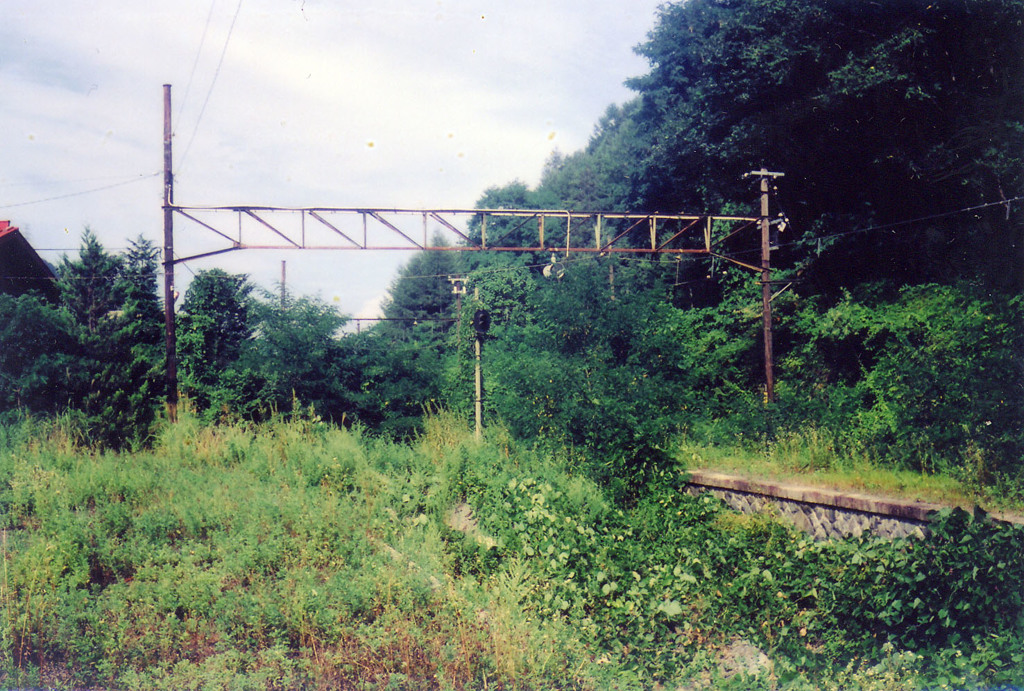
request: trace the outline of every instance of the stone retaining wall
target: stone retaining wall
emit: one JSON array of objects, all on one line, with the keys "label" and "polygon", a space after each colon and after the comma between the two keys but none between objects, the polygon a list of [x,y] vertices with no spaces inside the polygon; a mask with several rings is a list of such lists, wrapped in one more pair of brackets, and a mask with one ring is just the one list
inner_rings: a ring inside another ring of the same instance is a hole
[{"label": "stone retaining wall", "polygon": [[796,485],[752,480],[736,476],[701,470],[691,470],[687,492],[693,494],[708,492],[721,499],[730,507],[744,513],[773,512],[809,533],[816,539],[827,539],[861,535],[867,533],[886,538],[923,537],[927,534],[928,515],[944,507],[937,504],[897,500]]}]

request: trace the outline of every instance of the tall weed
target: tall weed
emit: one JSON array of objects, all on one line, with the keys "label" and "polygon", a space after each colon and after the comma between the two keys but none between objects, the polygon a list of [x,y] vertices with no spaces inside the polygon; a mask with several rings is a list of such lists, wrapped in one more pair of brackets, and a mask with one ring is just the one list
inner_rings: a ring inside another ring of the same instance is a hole
[{"label": "tall weed", "polygon": [[476,688],[594,687],[586,647],[577,643],[564,622],[543,622],[531,617],[504,618],[514,607],[481,582],[452,575],[445,519],[448,498],[486,480],[500,450],[485,445],[456,443],[456,437],[419,450],[303,419],[248,425],[207,427],[184,414],[180,425],[164,427],[152,451],[130,454],[82,452],[57,439],[14,440],[0,455],[1,497],[8,525],[19,527],[4,553],[2,683],[140,688]]},{"label": "tall weed", "polygon": [[[429,422],[416,444],[402,445],[301,417],[258,425],[207,427],[185,418],[180,427],[165,429],[152,451],[128,454],[77,451],[61,437],[17,441],[0,451],[0,499],[6,513],[0,682],[7,685],[148,688],[645,688],[679,679],[718,679],[713,652],[739,637],[754,642],[775,658],[777,675],[793,688],[863,686],[1020,678],[1022,559],[1021,533],[958,512],[941,518],[931,539],[911,544],[861,540],[819,544],[766,516],[736,516],[711,497],[686,495],[677,472],[661,469],[629,506],[617,505],[587,476],[542,454],[508,448],[499,431],[479,442],[452,418]],[[827,442],[823,435],[778,448],[799,461],[803,446]],[[770,678],[721,683],[771,685]]]}]

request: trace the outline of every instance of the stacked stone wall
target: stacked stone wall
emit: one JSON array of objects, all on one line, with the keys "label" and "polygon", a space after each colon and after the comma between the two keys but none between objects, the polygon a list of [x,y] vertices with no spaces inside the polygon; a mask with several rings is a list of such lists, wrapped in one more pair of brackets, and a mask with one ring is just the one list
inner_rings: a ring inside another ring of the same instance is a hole
[{"label": "stacked stone wall", "polygon": [[727,506],[744,513],[772,513],[789,522],[820,540],[869,534],[888,539],[912,537],[920,538],[927,535],[930,514],[944,507],[931,503],[889,499],[854,493],[848,493],[792,484],[750,480],[742,477],[707,471],[689,471],[690,477],[686,492],[696,495],[707,491],[722,500]]},{"label": "stacked stone wall", "polygon": [[742,513],[771,513],[792,524],[819,540],[839,538],[850,536],[858,537],[868,533],[890,539],[909,537],[923,538],[927,533],[927,522],[908,519],[895,518],[879,514],[808,503],[744,492],[690,485],[687,492],[696,495],[706,491],[720,499],[729,507]]}]

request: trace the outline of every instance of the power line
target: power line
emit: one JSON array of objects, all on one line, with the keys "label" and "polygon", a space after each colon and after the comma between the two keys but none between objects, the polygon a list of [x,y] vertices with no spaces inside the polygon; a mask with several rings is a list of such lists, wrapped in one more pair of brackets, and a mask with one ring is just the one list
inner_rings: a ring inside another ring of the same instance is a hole
[{"label": "power line", "polygon": [[[53,247],[41,248],[33,247],[34,251],[39,252],[71,252],[80,251],[82,247],[78,246],[79,247]],[[130,249],[129,247],[108,247],[104,246],[104,250],[108,252],[114,251],[118,252]]]},{"label": "power line", "polygon": [[195,125],[179,164],[179,172],[183,168],[189,152],[203,117],[219,75],[234,28],[235,24],[240,12],[243,0],[239,0],[228,31],[215,71]]},{"label": "power line", "polygon": [[38,187],[90,183],[113,180],[124,181],[126,176],[122,175],[92,176],[87,178],[67,179],[60,180],[54,179],[0,183],[0,188],[13,187]]},{"label": "power line", "polygon": [[108,190],[141,181],[161,175],[162,173],[159,172],[155,173],[136,176],[130,179],[108,185],[76,192],[29,201],[0,205],[0,209],[7,209],[61,200]]},{"label": "power line", "polygon": [[[906,225],[927,221],[980,210],[987,208],[998,206],[1005,206],[1008,210],[1010,205],[1019,201],[1024,201],[1024,196],[1019,196],[1011,199],[1003,200],[981,204],[952,211],[938,213],[922,217],[854,230],[833,235],[837,237],[844,235],[877,230],[885,230]],[[826,238],[834,236],[823,236]]]},{"label": "power line", "polygon": [[216,4],[216,0],[211,0],[210,8],[206,20],[199,44],[182,100],[179,106],[178,113],[178,120],[180,120],[190,92],[196,70],[201,56]]},{"label": "power line", "polygon": [[454,322],[459,320],[453,317],[385,317],[349,317],[349,321],[361,322],[363,321],[386,322],[411,322],[415,323],[424,322]]},{"label": "power line", "polygon": [[[833,233],[814,237],[809,239],[820,241],[849,236],[862,233],[900,228],[931,220],[939,219],[999,206],[1005,207],[1009,210],[1011,205],[1018,202],[1024,201],[1024,195],[994,202],[990,202],[954,210],[894,222]],[[787,247],[799,244],[799,239],[783,243],[776,243],[775,247]],[[739,251],[732,254],[739,255],[760,252],[756,249]]]}]

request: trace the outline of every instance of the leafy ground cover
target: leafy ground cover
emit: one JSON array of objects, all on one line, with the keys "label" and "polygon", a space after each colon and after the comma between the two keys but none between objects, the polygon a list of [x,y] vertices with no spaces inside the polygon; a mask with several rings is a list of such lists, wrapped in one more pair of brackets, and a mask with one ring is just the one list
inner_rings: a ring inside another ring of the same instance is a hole
[{"label": "leafy ground cover", "polygon": [[[628,504],[614,504],[609,495],[554,457],[521,449],[499,428],[478,444],[453,417],[437,414],[414,443],[396,444],[306,418],[236,426],[207,426],[188,418],[161,431],[152,450],[134,453],[92,452],[68,436],[59,423],[24,423],[0,433],[0,504],[4,526],[0,621],[0,686],[155,689],[424,688],[582,689],[678,687],[787,688],[958,688],[1019,682],[1023,679],[1024,532],[957,511],[942,517],[929,541],[888,543],[862,539],[818,544],[766,516],[737,516],[712,499],[679,493],[680,472],[664,469]],[[765,651],[773,664],[754,677],[724,678],[718,653],[740,639]]]}]

